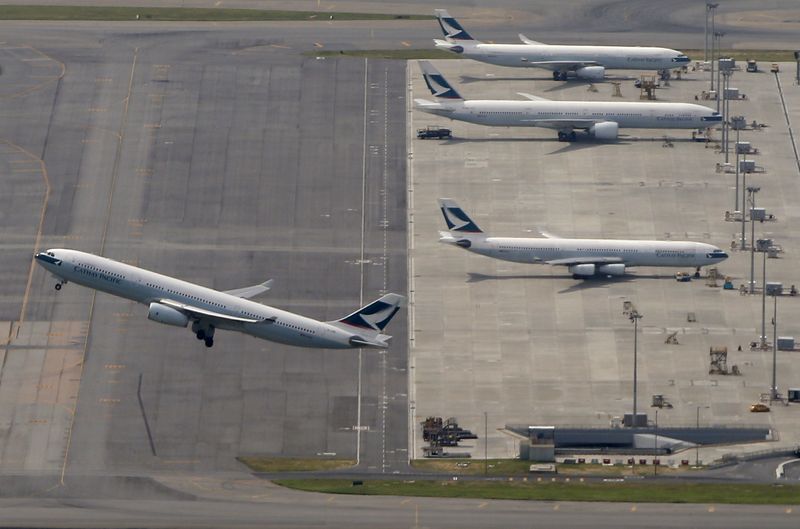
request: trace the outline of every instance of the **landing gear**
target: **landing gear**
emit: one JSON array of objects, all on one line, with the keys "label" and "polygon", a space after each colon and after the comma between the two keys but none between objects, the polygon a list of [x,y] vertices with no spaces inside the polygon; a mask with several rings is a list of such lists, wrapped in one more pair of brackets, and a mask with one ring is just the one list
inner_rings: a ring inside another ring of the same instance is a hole
[{"label": "landing gear", "polygon": [[563,142],[573,142],[577,140],[577,135],[575,131],[570,131],[572,132],[558,132],[558,141]]},{"label": "landing gear", "polygon": [[553,71],[552,76],[553,74],[553,80],[559,80],[560,74],[558,71]]},{"label": "landing gear", "polygon": [[215,328],[209,324],[205,324],[199,321],[192,322],[192,330],[195,334],[197,339],[203,341],[208,348],[212,347],[215,341],[213,340]]},{"label": "landing gear", "polygon": [[559,76],[559,80],[563,81],[567,81],[568,77],[568,76],[567,72],[561,72]]},{"label": "landing gear", "polygon": [[67,283],[67,281],[65,280],[60,280],[54,285],[55,290],[60,291],[63,285]]},{"label": "landing gear", "polygon": [[566,142],[567,140],[567,133],[562,132],[558,132],[558,141],[562,142]]},{"label": "landing gear", "polygon": [[577,137],[576,133],[577,132],[573,131],[569,133],[569,141],[572,142],[576,141]]},{"label": "landing gear", "polygon": [[61,290],[62,286],[62,284],[60,283],[56,283],[54,288],[58,291]]},{"label": "landing gear", "polygon": [[697,267],[695,272],[694,277],[695,279],[699,279],[701,276],[701,271],[700,267]]}]

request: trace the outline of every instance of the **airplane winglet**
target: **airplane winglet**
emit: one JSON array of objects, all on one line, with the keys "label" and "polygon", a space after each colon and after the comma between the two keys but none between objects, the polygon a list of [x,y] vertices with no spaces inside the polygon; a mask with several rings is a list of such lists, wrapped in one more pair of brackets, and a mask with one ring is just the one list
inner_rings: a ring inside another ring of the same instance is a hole
[{"label": "airplane winglet", "polygon": [[537,231],[544,237],[548,239],[560,239],[561,237],[557,235],[548,232],[537,227]]},{"label": "airplane winglet", "polygon": [[550,101],[549,99],[539,96],[534,95],[529,93],[521,92],[517,92],[517,94],[530,100],[535,101]]},{"label": "airplane winglet", "polygon": [[532,45],[544,45],[544,43],[528,39],[524,34],[520,33],[521,34],[518,34],[519,39],[525,44]]}]

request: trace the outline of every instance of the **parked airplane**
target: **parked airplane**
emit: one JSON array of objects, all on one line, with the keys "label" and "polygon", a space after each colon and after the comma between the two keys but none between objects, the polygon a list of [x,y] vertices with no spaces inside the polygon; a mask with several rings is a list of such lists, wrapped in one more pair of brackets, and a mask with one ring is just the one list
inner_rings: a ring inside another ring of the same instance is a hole
[{"label": "parked airplane", "polygon": [[270,289],[271,280],[258,285],[223,292],[163,275],[96,255],[68,249],[52,249],[35,254],[35,260],[57,278],[56,291],[69,281],[149,306],[148,319],[164,324],[185,327],[189,324],[198,339],[204,341],[207,347],[212,347],[215,329],[238,331],[263,339],[294,346],[339,349],[367,347],[386,348],[391,337],[382,333],[405,299],[399,294],[388,294],[339,320],[323,322],[247,300]]},{"label": "parked airplane", "polygon": [[559,238],[546,234],[544,238],[525,238],[493,237],[485,234],[454,200],[440,197],[439,204],[449,232],[440,232],[440,242],[455,245],[475,253],[498,259],[515,262],[566,266],[575,279],[594,275],[623,276],[629,267],[642,266],[675,267],[696,267],[698,272],[702,266],[712,265],[727,259],[728,255],[722,250],[710,244],[686,241],[663,241]]},{"label": "parked airplane", "polygon": [[595,80],[603,80],[606,69],[644,70],[657,70],[662,73],[668,73],[670,69],[682,67],[690,62],[690,58],[678,51],[672,49],[655,47],[564,45],[550,45],[530,40],[520,33],[521,44],[489,44],[473,39],[454,18],[450,16],[446,10],[436,9],[435,13],[440,26],[445,36],[445,40],[434,39],[437,48],[441,48],[464,56],[468,58],[495,65],[517,67],[534,67],[552,70],[554,80],[565,80],[572,75],[580,79]]},{"label": "parked airplane", "polygon": [[557,129],[559,141],[574,141],[576,137],[575,129],[584,130],[597,139],[606,140],[617,139],[619,128],[676,129],[705,129],[723,121],[721,114],[701,105],[685,103],[631,102],[553,101],[529,94],[519,93],[529,100],[464,100],[433,65],[426,61],[419,61],[425,82],[437,101],[415,99],[416,107],[423,111],[451,119],[490,126],[530,126]]}]

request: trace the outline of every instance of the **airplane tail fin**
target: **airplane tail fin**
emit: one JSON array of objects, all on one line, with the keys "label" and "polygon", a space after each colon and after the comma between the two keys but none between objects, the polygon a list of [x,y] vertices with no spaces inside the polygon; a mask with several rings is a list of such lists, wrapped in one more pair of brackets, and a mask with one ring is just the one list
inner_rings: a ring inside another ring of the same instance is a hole
[{"label": "airplane tail fin", "polygon": [[470,36],[458,22],[455,18],[453,18],[445,9],[436,9],[435,14],[438,22],[446,39],[449,40],[478,42]]},{"label": "airplane tail fin", "polygon": [[344,324],[367,331],[371,338],[384,342],[388,339],[388,336],[380,334],[399,310],[405,300],[404,296],[394,293],[390,293],[383,296],[343,318],[330,323]]},{"label": "airplane tail fin", "polygon": [[432,94],[438,98],[454,100],[463,100],[459,93],[453,88],[439,71],[428,61],[418,61],[425,81]]},{"label": "airplane tail fin", "polygon": [[447,198],[440,198],[438,201],[447,226],[450,232],[467,233],[484,233],[471,218],[467,214],[454,200]]}]

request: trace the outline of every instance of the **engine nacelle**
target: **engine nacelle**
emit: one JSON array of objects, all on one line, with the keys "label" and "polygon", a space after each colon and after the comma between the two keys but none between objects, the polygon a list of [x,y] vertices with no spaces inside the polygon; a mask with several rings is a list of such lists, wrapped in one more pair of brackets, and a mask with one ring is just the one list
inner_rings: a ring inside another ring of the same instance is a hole
[{"label": "engine nacelle", "polygon": [[148,319],[164,324],[173,326],[186,327],[189,321],[189,319],[187,315],[175,309],[157,302],[152,302],[149,307],[148,315]]},{"label": "engine nacelle", "polygon": [[597,273],[613,276],[621,276],[625,274],[625,265],[620,263],[621,264],[612,264],[600,265],[597,269]]},{"label": "engine nacelle", "polygon": [[576,71],[576,77],[580,79],[591,80],[593,81],[598,80],[603,80],[604,76],[605,68],[602,66],[585,66],[587,67],[578,68]]},{"label": "engine nacelle", "polygon": [[596,268],[594,264],[578,264],[569,266],[569,271],[572,275],[581,276],[591,276],[595,274],[595,270]]},{"label": "engine nacelle", "polygon": [[589,129],[589,133],[597,139],[604,140],[613,140],[617,139],[619,127],[618,122],[606,121],[604,122],[597,123]]}]

